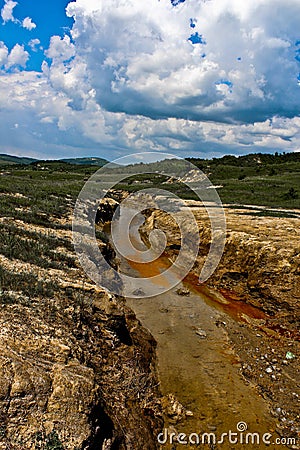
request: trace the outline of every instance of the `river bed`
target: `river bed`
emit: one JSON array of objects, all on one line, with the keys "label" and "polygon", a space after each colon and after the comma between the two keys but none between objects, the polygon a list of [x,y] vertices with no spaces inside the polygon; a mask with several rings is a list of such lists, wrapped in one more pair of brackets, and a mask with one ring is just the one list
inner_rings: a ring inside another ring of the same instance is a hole
[{"label": "river bed", "polygon": [[[215,296],[203,286],[198,286],[192,276],[188,276],[185,280],[165,293],[149,298],[126,298],[127,305],[133,310],[143,326],[149,330],[157,342],[158,371],[161,391],[164,396],[173,395],[187,413],[177,414],[175,403],[173,415],[170,411],[164,417],[169,441],[174,441],[161,446],[166,449],[195,448],[193,444],[184,444],[176,443],[169,433],[184,433],[188,436],[193,432],[202,437],[204,433],[213,433],[218,441],[223,433],[238,433],[239,443],[229,443],[225,436],[223,443],[200,444],[200,448],[228,449],[235,448],[270,448],[262,442],[263,434],[270,433],[272,443],[276,438],[276,421],[270,414],[268,403],[242,375],[241,364],[232,347],[228,335],[228,329],[234,326],[235,321],[243,321],[263,319],[263,313],[258,309],[228,301],[223,295]],[[151,277],[162,271],[169,265],[164,255],[151,263],[134,262],[117,254],[120,260],[120,272],[135,277]],[[247,432],[241,433],[237,428],[240,422],[246,423],[248,433],[259,433],[260,445],[248,444],[243,441]],[[138,230],[139,221],[133,225],[131,232],[133,241],[139,241]],[[178,288],[188,289],[191,293],[187,296],[177,295]],[[166,435],[159,436],[162,441],[166,440]],[[277,444],[275,448],[287,448]]]}]

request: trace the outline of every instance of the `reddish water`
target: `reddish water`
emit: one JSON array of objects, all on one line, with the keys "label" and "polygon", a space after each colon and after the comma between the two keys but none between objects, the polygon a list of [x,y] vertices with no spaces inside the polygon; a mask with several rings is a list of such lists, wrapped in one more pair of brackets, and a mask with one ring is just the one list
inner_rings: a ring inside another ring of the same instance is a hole
[{"label": "reddish water", "polygon": [[213,304],[225,312],[236,320],[240,321],[247,322],[246,316],[253,319],[266,319],[267,315],[259,309],[247,303],[233,291],[224,289],[220,289],[217,291],[210,289],[204,284],[199,284],[197,275],[189,274],[184,280],[185,285],[194,292],[201,294],[205,299],[207,301]]},{"label": "reddish water", "polygon": [[[209,288],[204,284],[199,284],[198,278],[195,274],[189,273],[183,281],[184,286],[194,293],[200,294],[205,301],[223,311],[238,321],[247,322],[247,317],[253,319],[266,319],[267,315],[259,309],[247,303],[234,292],[224,289],[220,289],[219,291],[215,291]],[[150,263],[136,262],[127,259],[128,264],[143,277],[153,277],[162,273],[171,266],[171,263],[165,254]]]}]

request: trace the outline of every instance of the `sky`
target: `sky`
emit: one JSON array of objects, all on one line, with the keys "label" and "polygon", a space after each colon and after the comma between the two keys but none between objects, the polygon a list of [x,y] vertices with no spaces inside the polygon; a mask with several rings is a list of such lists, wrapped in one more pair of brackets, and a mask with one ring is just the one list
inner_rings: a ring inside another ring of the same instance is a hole
[{"label": "sky", "polygon": [[97,156],[111,160],[129,154],[147,151],[172,153],[184,157],[217,157],[227,154],[239,155],[255,152],[285,152],[300,151],[300,0],[128,0],[82,0],[68,1],[0,0],[0,153],[47,159],[68,157]]}]

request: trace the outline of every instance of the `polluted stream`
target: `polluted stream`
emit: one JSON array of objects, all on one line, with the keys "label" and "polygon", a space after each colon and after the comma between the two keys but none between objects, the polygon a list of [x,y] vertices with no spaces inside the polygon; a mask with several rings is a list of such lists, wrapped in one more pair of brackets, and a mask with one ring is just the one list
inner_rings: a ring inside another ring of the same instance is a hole
[{"label": "polluted stream", "polygon": [[[168,399],[165,404],[164,427],[157,443],[164,449],[199,448],[221,449],[270,448],[269,441],[274,448],[276,437],[276,421],[270,414],[267,403],[252,384],[243,377],[240,369],[241,365],[229,341],[227,330],[237,321],[246,322],[264,318],[264,314],[258,309],[241,302],[231,302],[220,293],[216,293],[203,286],[197,284],[197,277],[190,274],[182,281],[178,280],[178,284],[167,292],[148,298],[126,298],[126,302],[136,315],[144,327],[150,331],[157,343],[157,367],[161,392]],[[119,271],[133,278],[150,278],[164,272],[170,265],[169,260],[163,255],[150,263],[144,263],[141,251],[138,262],[130,260],[130,254],[125,258],[115,249],[119,262]],[[130,237],[135,246],[142,248],[139,232],[139,227],[145,218],[141,215],[131,224]],[[110,239],[111,245],[110,225],[106,224],[104,230]],[[179,433],[185,433],[180,437],[181,443],[175,441]],[[280,444],[276,444],[276,448],[288,448]],[[133,288],[138,286],[135,280]],[[122,239],[122,230],[119,230],[120,235]]]}]

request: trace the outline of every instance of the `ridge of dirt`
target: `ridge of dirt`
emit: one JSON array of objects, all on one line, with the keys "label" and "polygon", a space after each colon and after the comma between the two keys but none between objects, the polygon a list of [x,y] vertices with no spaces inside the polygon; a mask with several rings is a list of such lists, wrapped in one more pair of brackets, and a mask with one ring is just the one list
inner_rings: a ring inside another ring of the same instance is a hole
[{"label": "ridge of dirt", "polygon": [[[156,372],[155,342],[148,331],[144,329],[121,297],[113,296],[89,281],[80,267],[42,268],[37,263],[0,255],[0,355],[0,450],[27,450],[58,449],[62,450],[123,449],[141,448],[151,450],[157,448],[155,437],[161,427],[160,397]],[[58,249],[70,254],[71,231],[55,228],[55,219],[49,220],[49,227],[32,225],[21,221],[2,217],[0,222],[15,227],[21,234],[25,230],[39,235],[67,239],[66,249],[60,241]],[[70,225],[70,218],[66,217],[59,220],[59,224]],[[106,245],[99,240],[99,246]],[[15,238],[14,245],[19,245]]]}]

